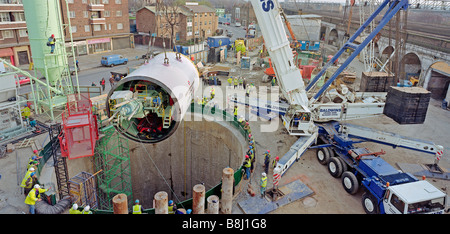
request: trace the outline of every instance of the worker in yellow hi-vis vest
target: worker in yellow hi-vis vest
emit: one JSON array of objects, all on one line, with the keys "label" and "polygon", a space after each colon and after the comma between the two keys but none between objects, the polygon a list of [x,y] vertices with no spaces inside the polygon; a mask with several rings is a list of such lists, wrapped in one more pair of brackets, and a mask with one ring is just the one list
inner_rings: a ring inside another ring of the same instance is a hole
[{"label": "worker in yellow hi-vis vest", "polygon": [[261,192],[261,197],[263,198],[265,195],[267,183],[267,177],[265,172],[263,172],[262,175],[260,184]]}]

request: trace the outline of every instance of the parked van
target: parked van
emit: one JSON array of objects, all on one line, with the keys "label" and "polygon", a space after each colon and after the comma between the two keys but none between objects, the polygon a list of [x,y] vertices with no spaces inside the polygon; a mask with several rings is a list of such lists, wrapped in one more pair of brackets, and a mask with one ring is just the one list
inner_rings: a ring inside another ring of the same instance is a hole
[{"label": "parked van", "polygon": [[104,66],[109,66],[111,67],[117,65],[123,64],[127,64],[128,60],[128,58],[126,58],[121,55],[106,55],[108,56],[103,56],[101,60],[101,65]]}]

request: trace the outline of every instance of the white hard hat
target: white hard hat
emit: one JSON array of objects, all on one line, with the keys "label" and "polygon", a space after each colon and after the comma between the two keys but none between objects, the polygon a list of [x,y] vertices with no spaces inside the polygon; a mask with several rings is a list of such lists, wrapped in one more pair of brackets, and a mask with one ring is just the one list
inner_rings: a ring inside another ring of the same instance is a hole
[{"label": "white hard hat", "polygon": [[84,209],[84,211],[89,211],[90,207],[88,204]]},{"label": "white hard hat", "polygon": [[75,202],[75,204],[73,204],[72,208],[75,210],[79,209],[78,208],[78,206]]},{"label": "white hard hat", "polygon": [[262,174],[263,177],[266,177],[266,173],[264,171]]},{"label": "white hard hat", "polygon": [[31,171],[33,171],[31,172],[35,171],[34,167],[32,167],[28,170]]},{"label": "white hard hat", "polygon": [[35,187],[33,188],[38,188],[39,190],[40,186],[41,185],[37,184],[33,186]]}]

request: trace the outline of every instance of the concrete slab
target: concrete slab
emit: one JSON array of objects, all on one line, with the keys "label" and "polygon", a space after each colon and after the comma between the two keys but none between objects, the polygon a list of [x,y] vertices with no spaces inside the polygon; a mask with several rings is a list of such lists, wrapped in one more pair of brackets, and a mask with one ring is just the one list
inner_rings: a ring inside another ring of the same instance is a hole
[{"label": "concrete slab", "polygon": [[410,173],[418,177],[424,176],[427,178],[434,178],[446,180],[450,180],[450,172],[448,172],[448,169],[443,168],[444,172],[442,173],[437,173],[430,170],[425,166],[420,164],[401,163],[397,163],[397,165],[402,171]]},{"label": "concrete slab", "polygon": [[244,212],[246,214],[265,214],[270,212],[280,207],[303,198],[310,195],[314,193],[311,189],[299,180],[296,180],[292,182],[279,188],[285,195],[277,201],[273,202],[266,198],[261,198],[259,193],[254,197],[249,197],[248,199],[240,201],[238,204]]}]

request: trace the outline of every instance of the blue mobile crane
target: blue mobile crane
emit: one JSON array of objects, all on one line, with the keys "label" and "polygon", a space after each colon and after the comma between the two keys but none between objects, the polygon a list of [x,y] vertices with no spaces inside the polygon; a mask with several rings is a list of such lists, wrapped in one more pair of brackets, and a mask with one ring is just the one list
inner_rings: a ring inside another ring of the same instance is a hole
[{"label": "blue mobile crane", "polygon": [[379,131],[370,128],[349,124],[342,124],[335,121],[319,125],[318,145],[309,148],[317,148],[316,155],[320,164],[327,165],[329,173],[336,178],[340,178],[345,191],[351,194],[356,194],[361,187],[364,191],[362,198],[362,205],[367,214],[390,213],[444,213],[447,203],[445,194],[425,180],[419,180],[409,173],[402,172],[394,168],[381,157],[385,152],[372,152],[366,148],[356,146],[356,144],[367,141],[374,142],[395,147],[404,148],[434,155],[442,153],[443,147],[432,142],[407,137],[392,133]]},{"label": "blue mobile crane", "polygon": [[[432,154],[442,154],[443,147],[430,142],[400,136],[392,133],[380,132],[373,129],[352,125],[340,125],[336,120],[361,118],[381,114],[384,108],[384,103],[359,103],[355,102],[337,103],[316,103],[328,89],[332,83],[353,60],[376,36],[387,23],[400,11],[408,8],[408,0],[384,0],[375,11],[326,64],[310,83],[305,87],[299,70],[293,61],[292,51],[286,38],[286,33],[281,19],[282,11],[280,4],[275,0],[251,0],[268,52],[273,64],[275,72],[283,97],[288,103],[265,103],[260,100],[254,100],[235,97],[231,98],[232,102],[241,103],[262,110],[274,111],[279,113],[289,134],[299,136],[299,138],[277,164],[276,168],[279,173],[284,174],[308,149],[317,148],[317,157],[320,163],[326,164],[331,175],[335,177],[342,177],[342,183],[346,191],[351,194],[355,194],[362,186],[365,191],[362,200],[362,204],[366,213],[443,213],[446,205],[446,195],[425,180],[420,181],[409,173],[400,172],[390,165],[380,157],[384,152],[373,153],[367,149],[357,147],[353,144],[364,141],[372,141],[397,147],[402,147]],[[349,48],[352,53],[316,93],[315,88],[319,80],[326,71]],[[382,11],[383,16],[371,33],[359,44],[354,43],[356,39]],[[298,116],[306,116],[309,118],[302,118],[298,121]],[[351,138],[357,138],[362,140],[356,142]]]}]

